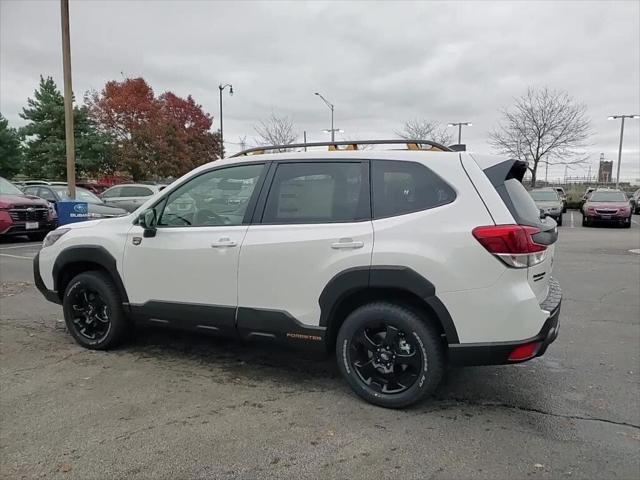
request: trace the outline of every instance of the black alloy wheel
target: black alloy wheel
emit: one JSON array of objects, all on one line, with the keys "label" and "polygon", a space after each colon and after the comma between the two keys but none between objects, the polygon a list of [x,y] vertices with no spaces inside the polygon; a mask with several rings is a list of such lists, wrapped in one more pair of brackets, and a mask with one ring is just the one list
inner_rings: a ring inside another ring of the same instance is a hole
[{"label": "black alloy wheel", "polygon": [[405,332],[390,324],[381,321],[378,325],[363,328],[358,331],[351,342],[351,363],[361,380],[373,390],[382,393],[401,393],[407,390],[417,381],[422,369],[423,357],[419,347]]},{"label": "black alloy wheel", "polygon": [[124,312],[120,294],[113,280],[106,272],[96,271],[87,271],[77,275],[68,283],[62,300],[64,317],[67,328],[78,344],[86,348],[104,350],[115,347],[123,341],[129,332],[130,324]]},{"label": "black alloy wheel", "polygon": [[75,330],[79,335],[91,341],[95,341],[99,342],[107,336],[111,327],[109,307],[97,291],[85,286],[80,286],[73,291],[72,299],[70,299],[73,313],[72,323]]},{"label": "black alloy wheel", "polygon": [[369,402],[387,408],[403,408],[416,403],[434,392],[443,377],[446,363],[445,352],[446,345],[435,323],[424,314],[403,305],[381,301],[363,305],[349,314],[341,326],[336,339],[336,354],[340,371],[355,393]]}]

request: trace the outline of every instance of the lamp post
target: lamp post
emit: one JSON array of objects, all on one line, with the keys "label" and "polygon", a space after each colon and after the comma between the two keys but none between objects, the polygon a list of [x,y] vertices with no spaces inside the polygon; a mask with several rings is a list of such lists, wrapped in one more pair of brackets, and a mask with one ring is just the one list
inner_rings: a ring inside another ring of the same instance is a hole
[{"label": "lamp post", "polygon": [[612,120],[621,119],[621,127],[619,143],[618,161],[617,168],[616,184],[616,188],[619,188],[619,182],[621,162],[622,147],[623,141],[624,127],[625,119],[628,118],[632,119],[636,119],[640,118],[640,115],[614,115],[608,117],[608,120]]},{"label": "lamp post", "polygon": [[233,86],[230,84],[226,84],[224,85],[220,84],[218,88],[219,88],[219,96],[220,118],[220,136],[221,154],[221,158],[223,157],[224,151],[223,128],[223,91],[229,86],[229,95],[232,96],[233,94]]},{"label": "lamp post", "polygon": [[331,142],[335,142],[335,132],[340,130],[334,128],[334,105],[331,103],[319,93],[315,91],[315,95],[321,98],[323,101],[331,111],[331,129],[329,130],[331,133]]},{"label": "lamp post", "polygon": [[448,126],[451,127],[458,127],[458,144],[461,144],[461,137],[462,127],[465,126],[472,126],[472,123],[468,122],[455,122],[453,123],[449,123]]}]

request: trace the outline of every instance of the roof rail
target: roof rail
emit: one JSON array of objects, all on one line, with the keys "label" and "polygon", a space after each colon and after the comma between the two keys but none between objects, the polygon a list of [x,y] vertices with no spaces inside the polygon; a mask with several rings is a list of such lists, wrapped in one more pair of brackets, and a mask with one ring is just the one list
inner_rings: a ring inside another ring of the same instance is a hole
[{"label": "roof rail", "polygon": [[[427,140],[420,140],[392,139],[390,140],[355,140],[332,142],[324,142],[302,143],[282,145],[260,146],[244,150],[233,155],[230,158],[254,154],[254,155],[267,153],[282,152],[286,150],[311,147],[328,147],[328,151],[334,151],[357,150],[359,145],[406,145],[407,150],[433,150],[445,152],[450,152],[454,150],[435,142]],[[423,144],[431,148],[422,148]],[[346,148],[338,148],[342,146]]]}]

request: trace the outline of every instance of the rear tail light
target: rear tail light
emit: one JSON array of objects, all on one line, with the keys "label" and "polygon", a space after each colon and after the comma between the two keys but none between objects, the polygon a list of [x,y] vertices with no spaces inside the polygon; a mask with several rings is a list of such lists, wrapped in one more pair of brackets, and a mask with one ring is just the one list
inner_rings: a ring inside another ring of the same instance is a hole
[{"label": "rear tail light", "polygon": [[532,236],[540,232],[540,229],[530,226],[516,225],[494,225],[476,227],[472,232],[473,236],[483,245],[485,249],[497,257],[507,265],[514,268],[525,268],[545,261],[547,246],[534,242]]},{"label": "rear tail light", "polygon": [[517,347],[512,351],[508,358],[509,361],[522,361],[527,360],[533,358],[537,354],[539,349],[541,345],[541,342],[533,342],[531,343],[525,344]]}]

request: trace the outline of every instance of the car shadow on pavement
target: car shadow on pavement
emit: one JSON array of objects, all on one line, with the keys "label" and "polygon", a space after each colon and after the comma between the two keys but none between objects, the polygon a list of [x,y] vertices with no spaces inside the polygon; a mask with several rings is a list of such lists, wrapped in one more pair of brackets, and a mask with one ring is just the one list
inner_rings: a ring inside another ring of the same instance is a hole
[{"label": "car shadow on pavement", "polygon": [[[182,371],[195,370],[204,367],[206,371],[213,368],[226,372],[230,382],[239,383],[273,382],[298,387],[303,383],[308,390],[339,390],[350,393],[349,388],[342,378],[335,360],[335,353],[313,353],[276,344],[256,341],[250,342],[224,338],[192,332],[150,327],[136,329],[134,337],[119,351],[168,363],[168,366],[180,365]],[[449,368],[433,399],[422,402],[409,409],[426,412],[435,409],[459,408],[464,404],[486,406],[507,406],[519,409],[538,408],[544,404],[545,390],[549,388],[537,373],[540,362],[539,358],[528,365]]]}]

